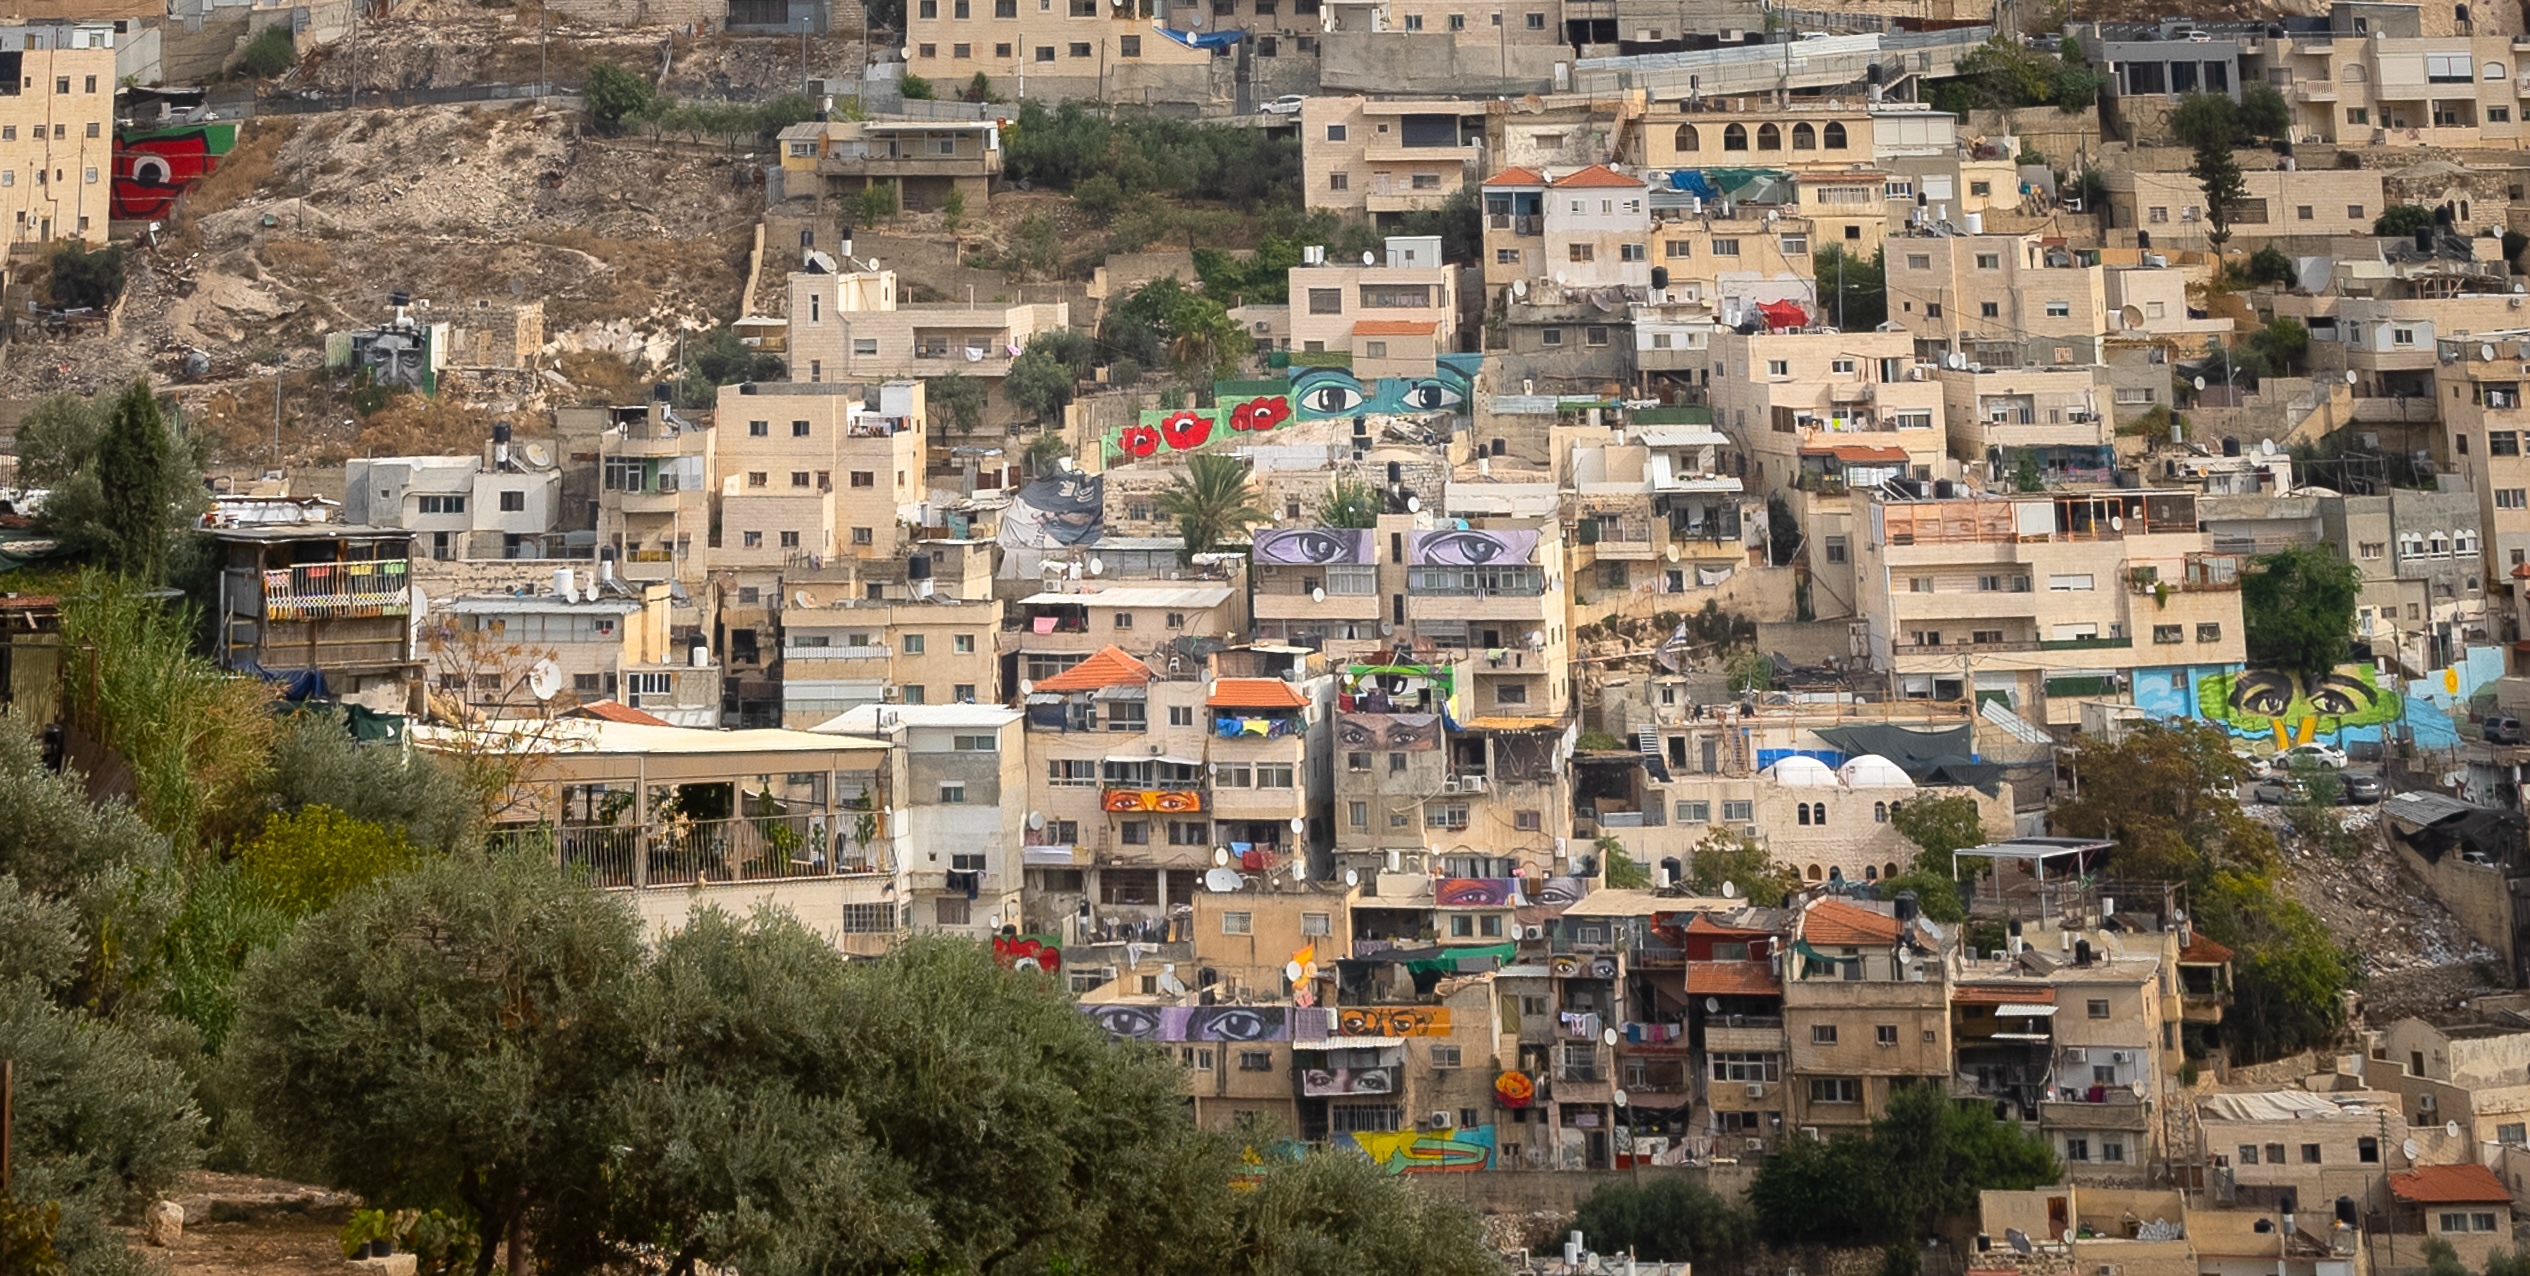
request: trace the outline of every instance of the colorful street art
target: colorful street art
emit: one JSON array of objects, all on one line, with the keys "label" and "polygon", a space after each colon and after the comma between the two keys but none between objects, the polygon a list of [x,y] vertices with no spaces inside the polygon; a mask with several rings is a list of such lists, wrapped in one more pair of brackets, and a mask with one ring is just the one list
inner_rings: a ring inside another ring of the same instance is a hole
[{"label": "colorful street art", "polygon": [[1443,735],[1440,716],[1434,713],[1371,713],[1340,713],[1336,723],[1336,736],[1339,747],[1354,750],[1375,750],[1405,752],[1437,751],[1441,746]]},{"label": "colorful street art", "polygon": [[1301,1087],[1303,1095],[1312,1097],[1372,1094],[1382,1095],[1394,1093],[1398,1084],[1394,1069],[1382,1067],[1358,1068],[1321,1068],[1304,1068],[1301,1073]]},{"label": "colorful street art", "polygon": [[1530,564],[1541,534],[1535,529],[1509,529],[1495,530],[1449,529],[1407,532],[1407,561],[1410,566],[1470,567]]},{"label": "colorful street art", "polygon": [[216,122],[165,128],[125,130],[117,132],[109,215],[117,220],[163,219],[184,192],[216,169],[223,158],[234,148],[238,125],[233,122]]},{"label": "colorful street art", "polygon": [[1292,1039],[1288,1012],[1283,1007],[1215,1006],[1186,1007],[1106,1004],[1082,1006],[1083,1012],[1114,1039],[1159,1042],[1278,1042]]},{"label": "colorful street art", "polygon": [[1390,1133],[1357,1133],[1336,1136],[1337,1147],[1348,1140],[1355,1149],[1392,1174],[1463,1172],[1491,1169],[1497,1145],[1495,1127],[1490,1125],[1435,1132],[1409,1130]]},{"label": "colorful street art", "polygon": [[1345,368],[1293,367],[1286,382],[1218,382],[1214,391],[1215,407],[1144,410],[1136,423],[1111,429],[1102,440],[1102,456],[1110,463],[1198,450],[1211,446],[1233,446],[1292,424],[1376,415],[1411,416],[1460,411],[1472,399],[1483,356],[1474,354],[1438,355],[1431,376],[1378,379],[1365,383]]},{"label": "colorful street art", "polygon": [[1399,709],[1413,714],[1446,711],[1456,717],[1454,674],[1450,668],[1415,665],[1356,665],[1347,666],[1339,689],[1338,710],[1343,713],[1395,714]]},{"label": "colorful street art", "polygon": [[1196,791],[1141,790],[1110,790],[1103,795],[1102,808],[1109,813],[1154,813],[1169,814],[1198,813],[1203,810],[1203,794]]},{"label": "colorful street art", "polygon": [[1502,907],[1515,906],[1521,903],[1518,878],[1444,878],[1435,887],[1435,904],[1441,907]]},{"label": "colorful street art", "polygon": [[1103,475],[1067,473],[1033,481],[1022,487],[999,523],[996,540],[1005,547],[1036,549],[1067,547],[1097,540],[1103,533]]},{"label": "colorful street art", "polygon": [[1494,1085],[1495,1100],[1499,1106],[1509,1109],[1526,1109],[1534,1102],[1536,1095],[1535,1082],[1525,1074],[1514,1071],[1507,1071],[1498,1075]]},{"label": "colorful street art", "polygon": [[1588,893],[1588,887],[1582,879],[1575,877],[1547,877],[1537,893],[1535,902],[1552,907],[1567,906],[1578,901]]},{"label": "colorful street art", "polygon": [[1369,565],[1375,562],[1371,532],[1363,529],[1287,528],[1259,531],[1251,538],[1254,561],[1262,564],[1312,566],[1340,564]]},{"label": "colorful street art", "polygon": [[1613,979],[1616,974],[1616,963],[1613,958],[1570,955],[1552,957],[1551,968],[1556,978],[1576,978]]},{"label": "colorful street art", "polygon": [[1444,1007],[1345,1007],[1335,1011],[1338,1035],[1352,1037],[1391,1037],[1446,1036],[1451,1033],[1451,1011]]},{"label": "colorful street art", "polygon": [[1430,377],[1384,378],[1365,383],[1346,368],[1317,367],[1293,368],[1290,380],[1290,398],[1300,420],[1308,421],[1352,417],[1358,415],[1415,415],[1457,410],[1472,400],[1476,379],[1482,367],[1481,354],[1439,354]]},{"label": "colorful street art", "polygon": [[993,955],[998,964],[1011,969],[1060,973],[1062,961],[1058,942],[1053,936],[1031,936],[997,935],[992,940]]},{"label": "colorful street art", "polygon": [[1294,419],[1287,394],[1262,394],[1237,399],[1216,395],[1216,407],[1142,411],[1138,424],[1119,427],[1106,441],[1105,455],[1111,459],[1139,460],[1170,452],[1190,452],[1216,442],[1235,442],[1274,430]]},{"label": "colorful street art", "polygon": [[2197,718],[2216,724],[2234,737],[2284,748],[2303,743],[2376,744],[2388,737],[2407,739],[2423,750],[2458,748],[2470,699],[2503,674],[2504,652],[2496,646],[2466,648],[2457,661],[2415,679],[2392,680],[2363,665],[2344,665],[2311,684],[2290,672],[2210,666],[2164,670],[2139,670],[2134,681],[2135,704],[2156,716]]}]

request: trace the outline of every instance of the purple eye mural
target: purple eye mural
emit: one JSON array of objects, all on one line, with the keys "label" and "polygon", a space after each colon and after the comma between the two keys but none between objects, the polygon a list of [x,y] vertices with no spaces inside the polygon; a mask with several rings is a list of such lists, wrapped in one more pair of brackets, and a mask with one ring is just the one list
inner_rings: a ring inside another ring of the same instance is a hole
[{"label": "purple eye mural", "polygon": [[1469,530],[1408,532],[1407,555],[1409,565],[1463,567],[1529,564],[1540,536],[1534,529]]},{"label": "purple eye mural", "polygon": [[1253,538],[1254,558],[1259,563],[1300,566],[1339,564],[1367,565],[1373,562],[1370,533],[1359,529],[1288,528],[1257,532]]}]

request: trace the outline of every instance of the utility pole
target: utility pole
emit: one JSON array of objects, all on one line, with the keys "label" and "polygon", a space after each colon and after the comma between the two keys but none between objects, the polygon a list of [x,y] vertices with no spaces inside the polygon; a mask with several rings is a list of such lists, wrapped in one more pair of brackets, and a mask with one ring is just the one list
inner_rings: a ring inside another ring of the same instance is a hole
[{"label": "utility pole", "polygon": [[272,467],[277,475],[282,469],[281,450],[281,435],[283,380],[287,367],[287,358],[284,356],[276,362],[273,426],[273,458]]}]

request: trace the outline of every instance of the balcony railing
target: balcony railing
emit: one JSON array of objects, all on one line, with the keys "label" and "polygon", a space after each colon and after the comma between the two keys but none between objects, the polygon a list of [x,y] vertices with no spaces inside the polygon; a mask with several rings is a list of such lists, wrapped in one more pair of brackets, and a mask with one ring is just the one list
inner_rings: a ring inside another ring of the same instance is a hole
[{"label": "balcony railing", "polygon": [[592,884],[605,889],[684,887],[700,884],[887,874],[893,870],[882,836],[884,816],[873,812],[842,811],[826,814],[799,814],[691,821],[646,826],[541,826],[497,831],[494,836],[504,849],[549,853],[563,867],[587,871]]},{"label": "balcony railing", "polygon": [[280,621],[410,615],[409,564],[404,558],[303,564],[264,572],[264,607],[267,620]]},{"label": "balcony railing", "polygon": [[857,646],[816,645],[786,646],[781,649],[782,658],[787,661],[815,661],[824,660],[867,661],[886,660],[891,654],[890,646],[873,644]]}]

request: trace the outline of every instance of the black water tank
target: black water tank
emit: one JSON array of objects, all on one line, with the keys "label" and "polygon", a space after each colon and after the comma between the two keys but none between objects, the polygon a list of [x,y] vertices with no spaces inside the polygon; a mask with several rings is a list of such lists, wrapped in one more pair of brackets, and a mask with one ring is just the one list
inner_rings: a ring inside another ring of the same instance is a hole
[{"label": "black water tank", "polygon": [[908,557],[906,574],[909,580],[929,579],[933,573],[933,565],[930,555],[923,553],[915,553]]},{"label": "black water tank", "polygon": [[673,384],[668,382],[655,382],[652,387],[652,400],[661,403],[668,403],[672,401],[673,395]]},{"label": "black water tank", "polygon": [[1503,456],[1507,454],[1507,439],[1498,437],[1490,441],[1490,453],[1494,456]]},{"label": "black water tank", "polygon": [[2079,966],[2087,966],[2093,963],[2093,949],[2089,940],[2085,939],[2076,940],[2074,951],[2075,964]]},{"label": "black water tank", "polygon": [[752,396],[758,394],[758,388],[755,382],[750,381],[741,383],[738,388],[740,394]]},{"label": "black water tank", "polygon": [[1674,884],[1683,877],[1683,866],[1681,860],[1676,857],[1665,857],[1658,862],[1667,875],[1667,880]]},{"label": "black water tank", "polygon": [[2465,25],[2470,22],[2470,11],[2468,5],[2464,3],[2454,5],[2454,16],[2456,24]]},{"label": "black water tank", "polygon": [[2431,252],[2434,247],[2434,230],[2429,227],[2417,229],[2414,236],[2416,249],[2421,252]]},{"label": "black water tank", "polygon": [[1650,273],[1651,286],[1656,289],[1665,289],[1669,282],[1669,272],[1667,266],[1654,266]]},{"label": "black water tank", "polygon": [[2149,230],[2137,230],[2137,245],[2139,250],[2148,252],[2151,248],[2151,236]]},{"label": "black water tank", "polygon": [[491,436],[493,441],[497,443],[506,443],[511,441],[512,435],[511,423],[505,420],[496,422],[492,428]]},{"label": "black water tank", "polygon": [[1901,891],[1894,898],[1895,917],[1901,922],[1909,922],[1915,919],[1919,910],[1918,895],[1912,891]]},{"label": "black water tank", "polygon": [[803,228],[800,232],[799,237],[800,247],[804,249],[812,248],[814,240],[813,228]]},{"label": "black water tank", "polygon": [[2437,227],[2447,227],[2453,224],[2454,218],[2453,208],[2449,203],[2436,206],[2433,210],[2433,224]]},{"label": "black water tank", "polygon": [[1357,414],[1352,420],[1353,432],[1354,436],[1366,436],[1368,432],[1366,415]]},{"label": "black water tank", "polygon": [[411,296],[408,290],[399,289],[390,291],[389,299],[390,305],[397,308],[405,307],[411,305]]},{"label": "black water tank", "polygon": [[2008,922],[2007,933],[2012,938],[2020,938],[2023,934],[2023,929],[2021,921],[2017,919],[2013,919]]},{"label": "black water tank", "polygon": [[1402,482],[1402,463],[1398,461],[1391,461],[1386,463],[1386,471],[1387,481],[1392,485]]},{"label": "black water tank", "polygon": [[2222,454],[2227,458],[2238,458],[2241,454],[2241,442],[2235,437],[2225,437],[2222,441]]},{"label": "black water tank", "polygon": [[1884,68],[1881,64],[1874,62],[1868,66],[1866,78],[1869,85],[1882,85],[1885,81],[1885,73]]},{"label": "black water tank", "polygon": [[1956,484],[1951,480],[1943,479],[1934,481],[1933,492],[1935,499],[1950,499],[1955,497],[1957,493]]}]

